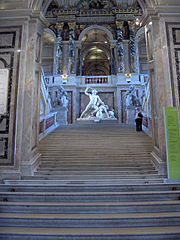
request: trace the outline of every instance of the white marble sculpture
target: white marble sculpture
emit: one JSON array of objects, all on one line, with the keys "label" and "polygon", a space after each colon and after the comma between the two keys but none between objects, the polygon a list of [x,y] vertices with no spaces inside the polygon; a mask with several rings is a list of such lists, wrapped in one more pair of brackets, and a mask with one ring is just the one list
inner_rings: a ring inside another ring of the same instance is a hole
[{"label": "white marble sculpture", "polygon": [[126,107],[133,106],[139,106],[139,101],[136,93],[136,89],[134,85],[129,86],[131,87],[126,91]]},{"label": "white marble sculpture", "polygon": [[[89,96],[90,101],[89,102],[85,109],[82,113],[80,117],[80,119],[96,119],[109,119],[111,118],[116,119],[114,116],[114,111],[109,111],[109,107],[103,102],[97,94],[99,92],[95,89],[89,88],[87,87],[85,91],[85,93],[88,97]],[[91,90],[91,92],[88,91]]]},{"label": "white marble sculpture", "polygon": [[61,98],[61,102],[62,106],[66,109],[68,109],[68,104],[67,93],[64,91],[62,94]]},{"label": "white marble sculpture", "polygon": [[57,122],[61,125],[67,125],[68,123],[67,119],[68,105],[67,93],[63,87],[62,86],[58,86],[57,91],[57,95],[55,99],[52,103],[53,109],[56,113],[57,111],[57,119],[56,117]]}]

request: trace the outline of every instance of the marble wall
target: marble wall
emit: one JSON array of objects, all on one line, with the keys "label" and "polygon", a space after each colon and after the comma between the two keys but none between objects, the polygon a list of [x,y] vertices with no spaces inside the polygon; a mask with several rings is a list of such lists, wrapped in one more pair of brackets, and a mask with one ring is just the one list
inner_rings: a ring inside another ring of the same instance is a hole
[{"label": "marble wall", "polygon": [[179,106],[180,104],[180,24],[177,23],[175,24],[168,23],[167,26],[168,32],[168,36],[169,54],[170,52],[169,58],[171,70],[172,77],[171,79],[172,85],[173,99],[174,105]]},{"label": "marble wall", "polygon": [[[7,95],[7,104],[5,113],[0,113],[0,164],[5,166],[6,165],[14,165],[14,151],[15,133],[16,111],[17,99],[18,77],[18,71],[19,57],[18,48],[20,44],[21,38],[21,27],[9,27],[11,28],[0,27],[0,69],[8,69],[8,88],[6,93]],[[7,90],[2,90],[5,91]]]}]

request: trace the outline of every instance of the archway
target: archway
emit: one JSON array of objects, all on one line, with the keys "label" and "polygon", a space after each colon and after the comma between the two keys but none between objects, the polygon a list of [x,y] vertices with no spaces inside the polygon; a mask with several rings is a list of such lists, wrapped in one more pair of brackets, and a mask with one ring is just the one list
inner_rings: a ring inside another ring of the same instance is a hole
[{"label": "archway", "polygon": [[102,75],[100,76],[106,75],[110,75],[111,73],[110,63],[111,61],[110,41],[109,36],[112,37],[108,32],[107,36],[107,31],[101,30],[102,28],[95,26],[84,30],[81,34],[79,38],[81,41],[82,49],[81,47],[82,67],[82,75],[93,76]]}]

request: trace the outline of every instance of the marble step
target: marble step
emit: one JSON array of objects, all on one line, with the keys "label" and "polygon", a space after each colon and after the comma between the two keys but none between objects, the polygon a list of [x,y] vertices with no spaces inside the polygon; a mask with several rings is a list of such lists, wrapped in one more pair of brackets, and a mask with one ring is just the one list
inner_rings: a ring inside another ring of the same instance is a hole
[{"label": "marble step", "polygon": [[41,227],[54,228],[103,228],[101,227],[110,228],[135,227],[147,227],[156,226],[154,227],[163,226],[178,226],[180,223],[180,212],[160,212],[158,213],[140,213],[118,214],[44,214],[12,213],[0,213],[0,227],[6,226],[13,227],[33,227],[35,226],[39,228]]},{"label": "marble step", "polygon": [[97,192],[95,191],[102,192],[121,192],[154,191],[159,191],[157,192],[166,191],[180,191],[180,184],[170,184],[166,183],[160,184],[136,184],[138,185],[132,184],[124,185],[106,184],[106,183],[99,185],[86,185],[88,186],[80,185],[72,185],[74,184],[68,185],[64,185],[59,181],[53,181],[51,180],[47,181],[41,180],[43,181],[33,180],[5,180],[4,183],[6,184],[0,184],[0,191],[3,192],[53,192]]},{"label": "marble step", "polygon": [[77,166],[74,164],[75,165],[65,166],[51,166],[47,167],[43,166],[38,167],[37,170],[38,172],[42,172],[43,170],[43,173],[48,174],[52,172],[56,174],[63,171],[64,172],[68,171],[69,172],[73,171],[78,172],[78,171],[81,172],[83,171],[84,173],[92,171],[99,172],[97,171],[118,172],[121,176],[121,172],[128,172],[128,175],[140,173],[154,174],[159,172],[153,166],[145,168],[146,169],[137,166],[131,167],[126,167],[108,166],[86,166],[80,165],[82,166]]},{"label": "marble step", "polygon": [[19,213],[44,214],[111,214],[126,213],[124,214],[131,213],[145,213],[168,212],[180,212],[180,200],[166,201],[153,201],[123,202],[65,202],[67,203],[61,202],[10,202],[8,201],[4,202],[0,202],[1,213]]},{"label": "marble step", "polygon": [[130,157],[131,156],[123,157],[119,156],[115,157],[109,156],[89,156],[91,157],[83,156],[61,156],[61,154],[60,154],[56,156],[51,155],[47,156],[43,155],[41,158],[41,162],[44,163],[49,162],[47,161],[57,162],[55,163],[62,162],[71,163],[76,162],[83,163],[81,162],[88,163],[93,163],[91,164],[98,162],[96,163],[112,162],[112,164],[115,163],[123,164],[127,163],[128,164],[132,163],[146,164],[151,163],[152,165],[152,157],[150,156],[141,156],[143,157],[138,156],[134,156]]},{"label": "marble step", "polygon": [[90,167],[96,168],[95,170],[102,167],[109,167],[125,169],[131,169],[129,170],[136,169],[151,169],[151,170],[155,169],[155,166],[151,163],[143,164],[135,163],[137,162],[132,163],[128,163],[124,162],[123,164],[119,163],[111,163],[113,164],[106,163],[102,163],[78,162],[65,162],[56,161],[52,162],[41,162],[38,167],[38,168],[49,169],[54,169],[52,168],[60,169],[66,167],[64,168],[69,168],[76,166],[74,167],[92,168]]},{"label": "marble step", "polygon": [[109,171],[107,172],[113,171],[117,172],[118,171],[120,175],[125,174],[132,174],[143,173],[147,174],[158,173],[158,171],[154,169],[156,168],[154,167],[148,167],[144,169],[145,168],[137,167],[126,167],[108,166],[103,166],[105,165],[100,166],[96,166],[90,165],[91,166],[86,166],[80,165],[82,166],[76,166],[74,163],[74,165],[57,167],[58,166],[44,167],[38,167],[37,171],[45,173],[45,174],[52,173],[56,174],[61,173],[61,171],[65,172],[66,171],[74,171],[85,172],[96,171],[94,172],[101,171]]},{"label": "marble step", "polygon": [[112,177],[108,179],[105,176],[104,178],[102,177],[94,179],[94,178],[92,175],[88,180],[84,175],[84,179],[78,178],[78,176],[76,177],[71,178],[66,176],[63,178],[64,177],[58,175],[54,176],[50,175],[40,175],[36,176],[23,176],[20,178],[24,181],[36,181],[36,183],[38,183],[49,184],[49,182],[53,182],[56,183],[63,185],[73,185],[71,184],[78,185],[80,184],[85,185],[101,185],[107,184],[105,185],[116,184],[127,184],[125,185],[134,184],[154,184],[163,183],[164,181],[164,177],[159,175],[156,176],[151,178],[146,176],[140,178],[136,176],[132,178],[128,178],[124,179],[124,177],[120,177],[116,179],[112,178]]},{"label": "marble step", "polygon": [[39,167],[45,167],[49,168],[53,167],[70,166],[73,164],[77,166],[88,166],[88,167],[93,165],[94,166],[111,166],[115,167],[115,166],[124,168],[125,167],[136,167],[143,168],[154,167],[154,165],[153,164],[149,162],[150,163],[142,163],[134,161],[130,162],[122,162],[122,163],[117,161],[115,162],[103,161],[102,163],[101,161],[97,162],[88,162],[82,161],[80,162],[76,161],[77,162],[70,161],[72,162],[66,161],[61,161],[58,160],[54,161],[44,161],[39,164]]},{"label": "marble step", "polygon": [[39,228],[7,227],[0,227],[0,236],[1,240],[16,240],[14,239],[23,240],[81,240],[128,240],[150,240],[148,239],[155,240],[176,240],[180,239],[180,228],[177,226],[171,226],[167,227],[153,227],[131,228]]},{"label": "marble step", "polygon": [[[96,171],[98,170],[93,170],[86,168],[81,170],[77,168],[73,168],[75,169],[62,169],[58,171],[54,170],[51,171],[49,170],[38,169],[38,171],[33,173],[35,174],[33,175],[59,175],[59,176],[63,174],[64,176],[66,173],[67,177],[69,177],[68,175],[73,173],[74,174],[82,175],[80,174],[87,175],[85,174],[90,175],[110,175],[123,176],[123,175],[127,177],[134,175],[138,175],[142,177],[143,175],[154,174],[158,174],[158,171],[156,170],[138,170],[138,169],[130,171],[125,171],[127,170],[121,171],[116,171],[116,167],[114,170],[108,169],[107,171],[107,169]],[[108,171],[109,170],[111,171]]]},{"label": "marble step", "polygon": [[72,202],[109,202],[116,201],[114,202],[141,201],[155,201],[159,200],[163,201],[170,200],[179,200],[180,198],[180,191],[162,191],[158,192],[150,191],[142,191],[140,192],[82,192],[28,192],[1,192],[0,199],[0,201],[12,201],[21,202],[25,201],[30,202],[67,202],[65,201]]}]

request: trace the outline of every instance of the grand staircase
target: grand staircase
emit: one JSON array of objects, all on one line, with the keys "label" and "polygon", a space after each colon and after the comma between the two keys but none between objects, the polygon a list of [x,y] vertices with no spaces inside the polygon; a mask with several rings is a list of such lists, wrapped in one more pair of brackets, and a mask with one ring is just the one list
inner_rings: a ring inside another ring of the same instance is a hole
[{"label": "grand staircase", "polygon": [[40,164],[34,176],[30,177],[25,176],[20,180],[6,180],[0,186],[0,239],[5,240],[83,240],[167,240],[180,240],[180,184],[168,184],[163,183],[164,176],[160,175],[152,162],[151,152],[152,148],[151,139],[142,132],[138,133],[132,128],[117,124],[88,124],[86,125],[72,125],[59,128],[40,142],[40,149],[42,156]]}]

